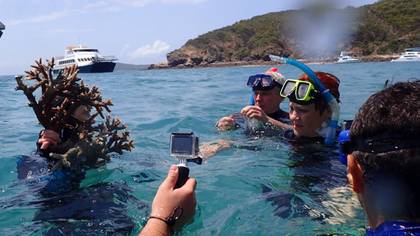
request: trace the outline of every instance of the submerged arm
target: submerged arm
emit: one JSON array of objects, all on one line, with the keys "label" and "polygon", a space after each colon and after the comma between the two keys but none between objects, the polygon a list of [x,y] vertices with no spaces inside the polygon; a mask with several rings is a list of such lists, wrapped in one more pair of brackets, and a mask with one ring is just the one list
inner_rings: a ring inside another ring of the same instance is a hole
[{"label": "submerged arm", "polygon": [[204,143],[201,145],[200,146],[200,154],[202,159],[205,160],[209,159],[210,158],[219,152],[223,150],[231,147],[232,143],[226,140],[218,140],[216,141]]}]

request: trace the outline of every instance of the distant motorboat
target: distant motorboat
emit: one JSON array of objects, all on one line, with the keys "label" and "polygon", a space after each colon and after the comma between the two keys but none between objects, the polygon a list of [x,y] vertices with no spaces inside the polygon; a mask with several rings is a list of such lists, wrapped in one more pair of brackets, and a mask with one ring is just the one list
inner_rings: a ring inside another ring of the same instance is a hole
[{"label": "distant motorboat", "polygon": [[56,64],[54,68],[54,72],[58,72],[58,71],[70,66],[74,65],[78,65],[79,72],[84,73],[92,73],[109,72],[113,72],[115,67],[117,58],[110,56],[103,56],[99,53],[98,49],[85,47],[81,45],[77,46],[70,46],[65,49],[65,53],[64,57],[56,57]]},{"label": "distant motorboat", "polygon": [[1,21],[0,23],[0,38],[2,36],[3,32],[4,29],[5,31],[5,26]]},{"label": "distant motorboat", "polygon": [[360,60],[351,56],[351,53],[343,51],[341,51],[340,56],[338,58],[337,63],[349,63],[360,62]]},{"label": "distant motorboat", "polygon": [[415,47],[417,48],[409,48],[405,49],[404,53],[398,58],[390,61],[393,62],[407,62],[420,61],[420,47]]}]

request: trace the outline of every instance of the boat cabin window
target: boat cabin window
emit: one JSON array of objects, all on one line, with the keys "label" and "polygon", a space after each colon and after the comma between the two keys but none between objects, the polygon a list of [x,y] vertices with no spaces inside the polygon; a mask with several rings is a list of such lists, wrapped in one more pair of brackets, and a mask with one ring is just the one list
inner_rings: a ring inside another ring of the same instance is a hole
[{"label": "boat cabin window", "polygon": [[72,51],[77,52],[98,52],[98,50],[96,49],[75,49]]},{"label": "boat cabin window", "polygon": [[74,59],[70,59],[68,60],[61,61],[59,62],[60,66],[62,64],[66,64],[73,63],[76,61]]}]

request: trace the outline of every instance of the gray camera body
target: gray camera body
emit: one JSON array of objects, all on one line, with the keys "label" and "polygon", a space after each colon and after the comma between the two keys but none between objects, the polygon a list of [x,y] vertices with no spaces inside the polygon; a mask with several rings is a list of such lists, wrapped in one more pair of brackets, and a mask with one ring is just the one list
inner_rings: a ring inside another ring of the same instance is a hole
[{"label": "gray camera body", "polygon": [[170,140],[170,156],[181,160],[182,159],[184,160],[193,159],[197,158],[199,153],[199,137],[195,136],[193,132],[173,132],[175,133],[171,133]]}]

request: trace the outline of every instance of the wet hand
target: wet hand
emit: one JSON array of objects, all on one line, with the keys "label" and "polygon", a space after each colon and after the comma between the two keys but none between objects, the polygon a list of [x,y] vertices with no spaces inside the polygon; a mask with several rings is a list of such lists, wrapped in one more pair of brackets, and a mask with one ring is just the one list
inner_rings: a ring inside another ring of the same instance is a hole
[{"label": "wet hand", "polygon": [[175,190],[175,186],[178,178],[179,171],[177,166],[173,165],[170,169],[166,178],[160,186],[157,192],[153,201],[152,206],[151,216],[159,217],[164,219],[172,215],[174,211],[177,207],[182,208],[182,214],[176,222],[174,226],[174,230],[179,229],[190,220],[191,220],[195,213],[196,204],[195,193],[196,182],[194,178],[189,178],[185,184],[181,187]]},{"label": "wet hand", "polygon": [[226,116],[228,117],[223,117],[217,122],[216,126],[219,130],[223,131],[227,130],[232,129],[235,127],[236,123],[234,118],[232,117],[234,116]]},{"label": "wet hand", "polygon": [[259,107],[257,106],[245,106],[241,111],[241,113],[245,116],[249,118],[254,118],[261,121],[265,123],[267,123],[269,119],[265,112]]},{"label": "wet hand", "polygon": [[39,145],[40,143],[40,149],[44,150],[61,142],[61,140],[58,133],[52,130],[45,130],[41,131],[40,137],[37,142]]}]

